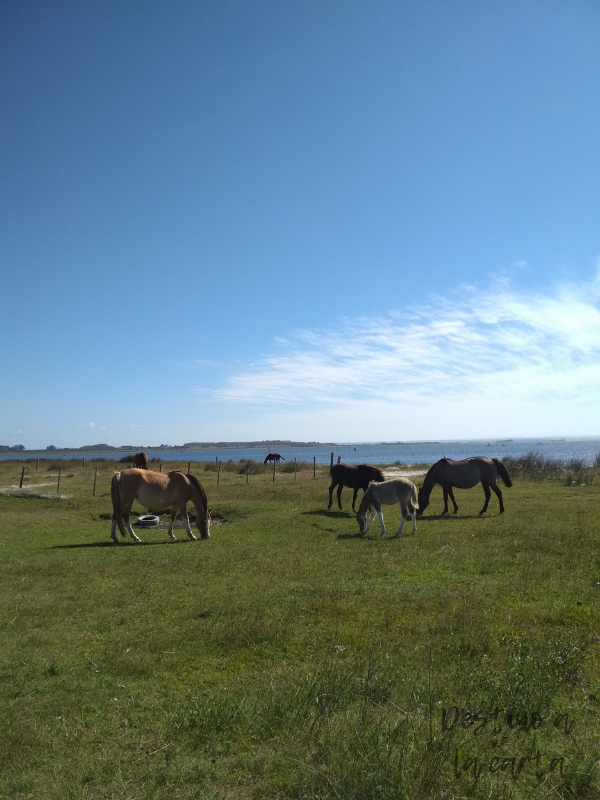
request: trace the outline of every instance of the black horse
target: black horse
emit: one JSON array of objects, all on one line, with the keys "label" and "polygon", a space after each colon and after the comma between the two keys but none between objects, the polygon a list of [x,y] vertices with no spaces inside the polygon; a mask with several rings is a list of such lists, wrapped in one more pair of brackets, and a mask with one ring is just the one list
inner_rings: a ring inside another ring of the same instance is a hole
[{"label": "black horse", "polygon": [[280,454],[276,453],[269,453],[267,457],[265,458],[264,463],[265,464],[272,462],[278,463],[281,461],[285,461],[285,457],[284,459]]},{"label": "black horse", "polygon": [[341,503],[341,494],[344,486],[354,489],[352,508],[354,511],[358,490],[361,489],[365,492],[372,481],[381,482],[385,480],[383,473],[380,469],[368,464],[361,464],[354,466],[342,463],[331,466],[330,472],[332,480],[332,484],[329,488],[329,501],[328,510],[332,505],[332,494],[336,484],[338,487],[337,494],[338,506],[340,510],[343,510]]},{"label": "black horse", "polygon": [[457,461],[446,458],[441,459],[432,466],[426,475],[418,496],[419,514],[421,514],[429,504],[429,500],[432,489],[437,483],[442,486],[444,498],[444,509],[442,514],[448,513],[448,496],[454,505],[454,515],[459,510],[453,494],[452,487],[464,489],[472,488],[481,482],[485,496],[485,502],[480,514],[486,513],[491,495],[491,489],[499,499],[500,513],[504,512],[502,493],[496,483],[499,477],[507,487],[512,487],[512,481],[506,467],[499,459],[480,456]]}]

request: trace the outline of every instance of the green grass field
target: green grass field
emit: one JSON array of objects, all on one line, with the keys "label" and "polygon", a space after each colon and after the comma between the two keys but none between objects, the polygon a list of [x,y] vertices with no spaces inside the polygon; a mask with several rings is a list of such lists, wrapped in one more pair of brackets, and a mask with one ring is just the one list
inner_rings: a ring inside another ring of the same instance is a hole
[{"label": "green grass field", "polygon": [[[481,488],[456,493],[460,513],[443,518],[441,490],[436,488],[415,536],[390,538],[400,519],[397,507],[385,511],[389,537],[381,538],[376,520],[368,536],[359,537],[348,488],[344,490],[345,512],[327,511],[328,470],[281,471],[238,474],[232,465],[219,474],[196,463],[191,469],[206,489],[214,520],[209,541],[189,542],[181,528],[174,544],[163,529],[137,531],[144,543],[115,545],[110,541],[110,478],[119,464],[63,461],[59,499],[56,492],[58,462],[28,462],[24,483],[28,493],[0,493],[0,799],[197,798],[312,798],[350,800],[456,800],[460,798],[598,798],[600,733],[600,482],[520,479],[504,493],[506,513],[500,517],[494,495],[486,517],[477,516],[484,498]],[[0,461],[0,488],[19,485],[21,463]],[[92,493],[95,468],[99,469],[95,497]]]}]

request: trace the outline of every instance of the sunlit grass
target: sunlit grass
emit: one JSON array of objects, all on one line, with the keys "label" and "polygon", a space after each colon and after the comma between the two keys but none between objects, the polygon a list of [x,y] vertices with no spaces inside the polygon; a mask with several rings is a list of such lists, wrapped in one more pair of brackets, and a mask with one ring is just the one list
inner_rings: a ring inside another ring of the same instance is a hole
[{"label": "sunlit grass", "polygon": [[[597,737],[600,707],[598,620],[600,491],[597,483],[567,486],[564,480],[517,481],[503,493],[507,512],[499,517],[496,507],[480,519],[481,489],[461,493],[458,516],[441,518],[442,494],[438,488],[415,536],[381,539],[377,528],[361,539],[354,514],[327,510],[327,469],[288,471],[249,471],[191,468],[204,485],[216,521],[209,541],[170,543],[165,530],[140,530],[143,545],[110,542],[110,482],[116,463],[62,462],[61,491],[68,499],[0,496],[2,531],[0,561],[0,734],[3,744],[0,765],[0,798],[91,798],[444,798],[598,797]],[[22,465],[0,461],[0,487],[18,486]],[[54,471],[28,463],[24,487],[55,480]],[[399,509],[386,509],[389,531],[396,528]]]}]

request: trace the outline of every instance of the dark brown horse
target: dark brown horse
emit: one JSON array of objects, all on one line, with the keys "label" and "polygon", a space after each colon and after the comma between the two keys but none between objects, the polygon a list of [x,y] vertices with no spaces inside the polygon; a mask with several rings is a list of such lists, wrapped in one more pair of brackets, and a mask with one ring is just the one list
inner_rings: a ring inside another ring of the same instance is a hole
[{"label": "dark brown horse", "polygon": [[500,513],[504,512],[502,493],[496,484],[499,477],[507,487],[512,487],[512,482],[506,467],[499,459],[480,456],[457,461],[446,458],[441,459],[432,466],[426,475],[418,496],[419,514],[423,513],[429,502],[431,491],[436,484],[441,484],[444,497],[444,509],[442,514],[448,513],[448,496],[454,505],[454,515],[459,511],[451,488],[469,489],[481,482],[485,495],[485,502],[480,514],[486,513],[491,495],[490,488],[499,499]]},{"label": "dark brown horse", "polygon": [[384,476],[381,470],[369,464],[361,464],[353,466],[341,463],[332,466],[330,471],[332,482],[329,488],[329,501],[328,510],[332,505],[332,493],[336,485],[338,486],[337,493],[338,506],[340,510],[343,510],[341,503],[341,494],[344,486],[354,489],[352,505],[354,511],[358,490],[362,489],[365,493],[371,481],[382,482],[385,480]]},{"label": "dark brown horse", "polygon": [[265,458],[264,463],[265,464],[272,462],[278,463],[281,461],[285,461],[285,457],[284,459],[280,454],[276,453],[269,453],[267,457]]},{"label": "dark brown horse", "polygon": [[133,458],[133,467],[135,468],[144,469],[148,470],[148,459],[147,455],[143,452],[138,452],[140,453],[135,454]]}]

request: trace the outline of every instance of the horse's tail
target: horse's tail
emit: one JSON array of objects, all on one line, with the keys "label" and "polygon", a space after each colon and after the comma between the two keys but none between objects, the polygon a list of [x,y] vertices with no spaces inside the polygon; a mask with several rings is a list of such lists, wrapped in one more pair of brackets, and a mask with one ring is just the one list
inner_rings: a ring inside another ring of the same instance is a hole
[{"label": "horse's tail", "polygon": [[506,487],[511,487],[513,484],[507,469],[503,463],[503,462],[496,458],[493,458],[492,460],[496,467],[499,475]]},{"label": "horse's tail", "polygon": [[417,487],[412,483],[412,487],[410,503],[415,511],[419,511],[418,492]]},{"label": "horse's tail", "polygon": [[120,531],[121,535],[125,537],[126,533],[123,522],[120,483],[121,473],[118,472],[113,475],[111,482],[111,498],[113,506],[113,518],[115,519]]}]

